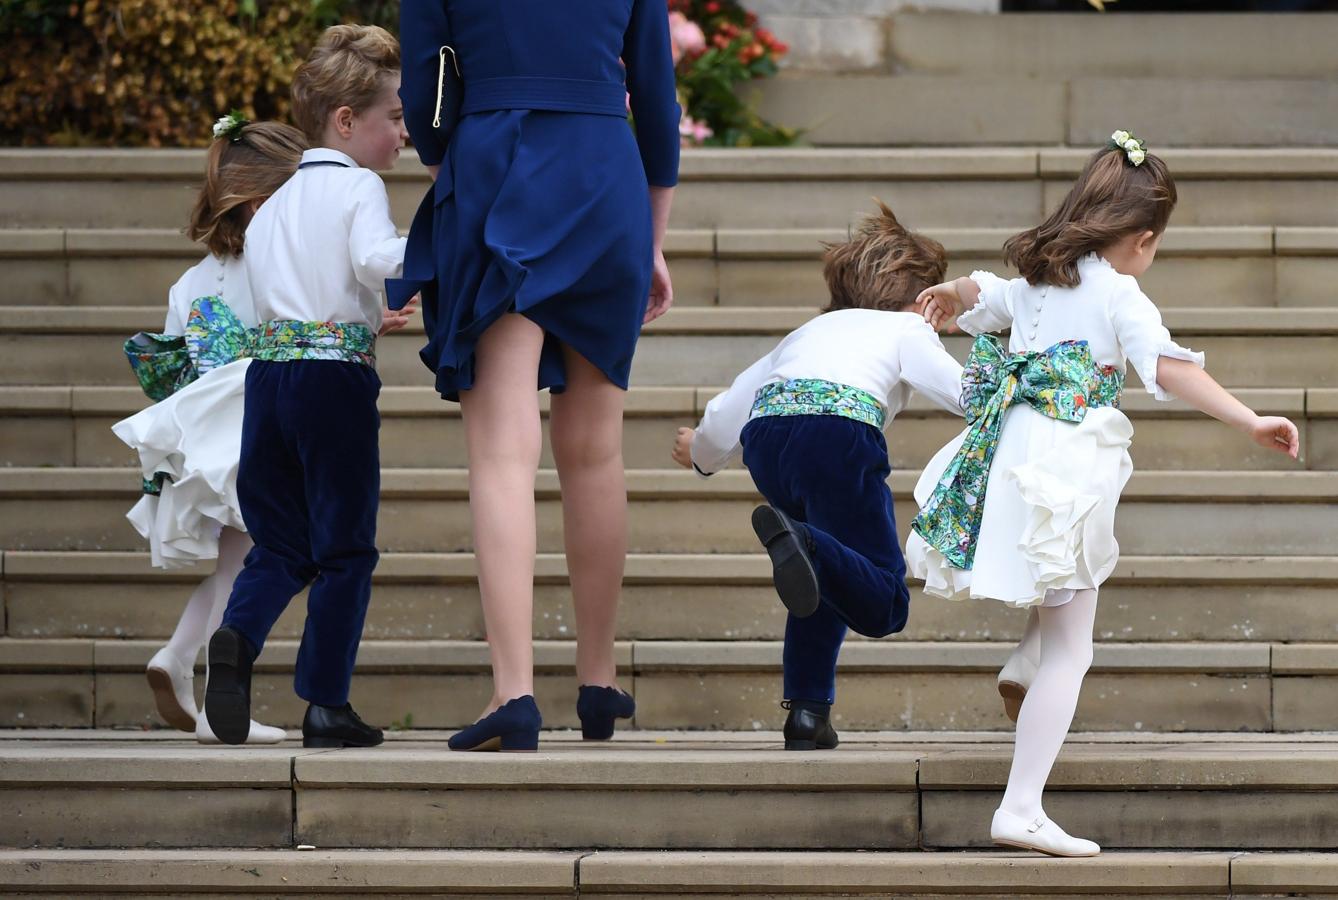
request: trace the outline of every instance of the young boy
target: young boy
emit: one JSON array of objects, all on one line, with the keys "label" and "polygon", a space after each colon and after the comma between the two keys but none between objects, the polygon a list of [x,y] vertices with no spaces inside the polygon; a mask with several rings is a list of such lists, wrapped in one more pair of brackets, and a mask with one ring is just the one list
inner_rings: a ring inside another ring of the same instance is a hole
[{"label": "young boy", "polygon": [[210,638],[205,708],[216,735],[229,745],[244,742],[249,724],[251,668],[269,632],[293,596],[310,585],[307,620],[297,659],[295,691],[310,703],[302,725],[304,747],[375,746],[383,733],[361,721],[347,700],[378,554],[375,537],[379,489],[378,398],[380,382],[375,370],[375,336],[404,323],[382,318],[384,280],[400,275],[405,245],[391,219],[385,186],[372,169],[390,169],[406,139],[399,97],[399,48],[393,36],[378,27],[341,25],[329,29],[293,77],[293,117],[312,143],[295,173],[256,213],[246,233],[244,259],[260,324],[260,345],[247,374],[238,495],[242,516],[255,543],[234,586],[220,629]]},{"label": "young boy", "polygon": [[850,241],[828,247],[823,267],[832,300],[821,314],[784,338],[773,351],[740,374],[729,389],[712,400],[697,430],[680,428],[672,457],[680,464],[710,476],[740,454],[766,504],[754,510],[751,524],[772,560],[775,588],[789,612],[784,645],[785,748],[791,750],[832,749],[839,741],[830,721],[837,658],[847,627],[874,638],[902,631],[908,614],[909,594],[887,477],[890,469],[883,429],[906,404],[912,387],[940,406],[960,416],[960,369],[913,305],[921,290],[941,282],[947,259],[940,243],[905,230],[881,202],[879,215],[868,218]]}]

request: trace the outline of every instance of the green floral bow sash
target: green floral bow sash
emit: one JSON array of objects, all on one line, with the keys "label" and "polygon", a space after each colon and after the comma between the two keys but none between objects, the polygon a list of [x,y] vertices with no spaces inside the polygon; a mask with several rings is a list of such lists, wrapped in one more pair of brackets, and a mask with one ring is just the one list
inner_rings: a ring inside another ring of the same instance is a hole
[{"label": "green floral bow sash", "polygon": [[996,336],[981,334],[974,343],[963,372],[962,402],[969,427],[964,439],[919,515],[913,520],[911,528],[958,569],[969,570],[973,565],[989,474],[1002,429],[1004,413],[1013,403],[1024,402],[1043,415],[1063,421],[1081,422],[1090,408],[1118,406],[1125,376],[1113,368],[1096,366],[1086,341],[1065,341],[1042,350],[1010,355]]},{"label": "green floral bow sash", "polygon": [[194,381],[210,370],[251,355],[256,337],[223,300],[212,295],[196,299],[191,306],[184,335],[178,336],[142,332],[125,341],[124,350],[143,391],[154,401],[162,400]]}]

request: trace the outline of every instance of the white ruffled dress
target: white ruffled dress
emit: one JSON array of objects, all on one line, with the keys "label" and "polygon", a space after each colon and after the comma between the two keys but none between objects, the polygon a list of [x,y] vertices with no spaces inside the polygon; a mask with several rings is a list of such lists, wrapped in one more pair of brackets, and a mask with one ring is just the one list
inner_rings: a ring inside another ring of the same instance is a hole
[{"label": "white ruffled dress", "polygon": [[[1134,427],[1117,408],[1092,408],[1081,423],[1061,422],[1018,402],[1005,412],[1001,435],[989,476],[972,570],[957,569],[914,532],[908,540],[906,556],[911,574],[924,580],[926,593],[949,599],[992,598],[1016,607],[1060,605],[1072,598],[1072,590],[1097,588],[1113,571],[1120,552],[1113,529],[1118,499],[1134,468],[1128,450]],[[1073,289],[1030,285],[1023,279],[1005,280],[985,271],[971,274],[981,290],[978,305],[958,319],[958,326],[973,335],[1011,329],[1009,352],[1040,351],[1066,340],[1087,340],[1095,363],[1124,371],[1129,362],[1148,391],[1159,400],[1175,399],[1156,383],[1157,359],[1163,355],[1203,365],[1203,355],[1177,345],[1162,322],[1161,314],[1132,277],[1117,273],[1105,260],[1092,253],[1079,262],[1081,283]],[[965,431],[938,452],[925,469],[915,489],[915,500],[923,508],[964,438]]]},{"label": "white ruffled dress", "polygon": [[[223,526],[245,531],[236,492],[244,401],[245,377],[250,359],[242,359],[209,371],[173,395],[112,426],[115,435],[138,453],[143,478],[151,481],[158,472],[168,475],[159,495],[145,494],[126,516],[149,543],[153,566],[164,568],[187,566],[201,560],[217,558],[219,535]],[[208,257],[185,273],[169,292],[169,308],[164,334],[183,334],[192,302],[201,297],[218,295],[249,328],[258,324],[246,273],[240,259]]]}]

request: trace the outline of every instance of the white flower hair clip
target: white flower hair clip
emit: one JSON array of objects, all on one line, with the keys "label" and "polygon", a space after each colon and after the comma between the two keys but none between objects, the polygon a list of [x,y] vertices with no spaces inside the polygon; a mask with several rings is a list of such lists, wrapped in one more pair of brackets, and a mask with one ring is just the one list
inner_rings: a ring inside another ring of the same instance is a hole
[{"label": "white flower hair clip", "polygon": [[1107,149],[1123,150],[1129,163],[1136,167],[1142,165],[1146,158],[1146,144],[1126,130],[1117,130],[1112,135],[1107,144]]},{"label": "white flower hair clip", "polygon": [[240,140],[243,127],[250,122],[240,110],[234,109],[226,115],[219,118],[212,127],[213,138],[217,140],[225,138],[234,142]]}]

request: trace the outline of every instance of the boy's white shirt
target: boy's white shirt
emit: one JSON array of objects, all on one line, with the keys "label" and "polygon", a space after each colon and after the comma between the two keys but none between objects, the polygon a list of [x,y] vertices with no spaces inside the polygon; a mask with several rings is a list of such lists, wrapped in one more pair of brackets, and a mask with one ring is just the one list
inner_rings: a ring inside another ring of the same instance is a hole
[{"label": "boy's white shirt", "polygon": [[246,327],[255,327],[258,323],[246,270],[241,257],[221,257],[211,254],[185,272],[169,291],[168,310],[163,333],[170,335],[184,335],[193,301],[205,296],[220,296]]},{"label": "boy's white shirt", "polygon": [[385,279],[401,276],[406,240],[399,236],[391,215],[385,184],[375,172],[361,167],[347,154],[328,148],[314,148],[303,153],[302,162],[338,162],[345,166],[318,166],[298,170],[256,213],[247,230],[244,257],[255,307],[259,321],[286,320],[365,324],[375,332],[381,327]]},{"label": "boy's white shirt", "polygon": [[700,474],[711,474],[728,466],[741,452],[740,434],[749,420],[757,391],[768,383],[797,379],[820,379],[861,389],[882,401],[889,423],[907,404],[912,388],[918,391],[937,406],[961,416],[961,366],[945,350],[938,336],[918,313],[849,309],[819,315],[784,338],[771,353],[754,363],[736,378],[730,388],[710,401],[692,443],[692,460]]}]

